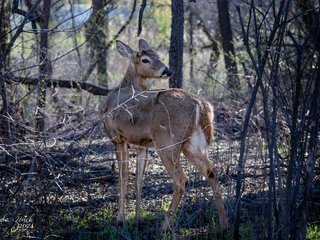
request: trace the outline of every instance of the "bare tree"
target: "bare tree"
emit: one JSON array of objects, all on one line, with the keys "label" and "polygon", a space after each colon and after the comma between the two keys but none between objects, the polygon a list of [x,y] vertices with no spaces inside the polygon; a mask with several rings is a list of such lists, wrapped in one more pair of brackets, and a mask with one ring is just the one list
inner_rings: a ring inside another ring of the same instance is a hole
[{"label": "bare tree", "polygon": [[[296,9],[296,16],[302,16],[302,20],[298,19],[297,23],[305,27],[306,32],[301,32],[297,36],[290,32],[288,32],[297,53],[296,56],[296,76],[293,94],[292,115],[292,120],[290,132],[291,136],[290,155],[288,166],[286,193],[283,234],[285,239],[305,239],[307,222],[309,217],[309,207],[312,191],[311,187],[314,177],[314,171],[317,155],[317,150],[319,142],[319,125],[320,103],[319,104],[320,88],[319,80],[320,76],[320,63],[319,59],[320,49],[319,41],[320,37],[319,24],[319,19],[320,15],[317,3],[309,1],[295,1]],[[303,202],[298,204],[298,194],[302,187],[299,181],[303,181]],[[312,63],[308,63],[308,57],[313,58],[310,56],[317,56],[317,60]],[[302,153],[308,153],[307,157]],[[304,117],[308,115],[308,120]],[[300,171],[296,171],[298,166]]]},{"label": "bare tree", "polygon": [[[244,147],[250,115],[259,89],[261,90],[264,118],[265,122],[264,129],[268,153],[266,164],[269,170],[266,212],[267,235],[269,239],[279,238],[286,239],[305,239],[307,222],[309,217],[309,205],[312,194],[312,185],[318,145],[319,127],[319,114],[320,108],[318,99],[320,94],[319,77],[319,26],[318,22],[319,14],[314,5],[305,2],[297,9],[292,8],[291,1],[283,1],[278,5],[275,0],[266,5],[264,10],[258,12],[254,2],[250,3],[249,17],[245,24],[240,11],[240,6],[237,7],[245,46],[256,74],[257,80],[253,89],[243,126],[237,181],[237,199],[234,238],[239,240],[239,222],[241,198],[241,187],[244,168]],[[282,168],[278,149],[280,144],[287,144],[288,152],[284,159],[286,166]],[[291,32],[291,29],[301,28],[301,19],[307,26],[308,31],[301,31]],[[282,118],[289,130],[284,131],[279,125]],[[265,29],[262,25],[272,22],[273,28]],[[280,61],[284,62],[285,68],[281,67]],[[284,172],[285,184],[281,179]],[[274,9],[271,15],[268,9]],[[287,139],[282,138],[288,132]],[[276,185],[276,176],[279,180]]]},{"label": "bare tree", "polygon": [[26,0],[25,2],[30,12],[34,8],[34,17],[35,21],[39,24],[40,28],[40,36],[38,53],[39,55],[39,77],[40,81],[38,83],[38,94],[36,114],[36,119],[35,128],[38,133],[44,131],[45,126],[44,111],[46,103],[46,88],[47,82],[52,72],[50,60],[48,52],[49,44],[49,25],[51,4],[51,0],[44,1],[41,6],[43,7],[37,7],[31,0]]},{"label": "bare tree", "polygon": [[107,17],[108,13],[106,8],[107,2],[111,2],[106,0],[92,0],[92,4],[93,10],[92,15],[90,19],[86,25],[86,35],[88,42],[88,46],[90,54],[90,58],[97,62],[97,68],[98,82],[103,85],[107,87],[108,86],[107,77],[107,50],[106,46],[107,42],[107,38],[106,27],[108,19]]},{"label": "bare tree", "polygon": [[229,0],[218,0],[217,3],[218,8],[219,26],[220,30],[222,47],[223,47],[224,57],[225,68],[227,71],[227,85],[229,89],[236,90],[240,90],[240,83],[237,74],[238,74],[236,61],[235,58],[235,53],[233,43],[232,29],[231,28],[229,8]]},{"label": "bare tree", "polygon": [[[8,120],[8,111],[9,111],[8,107],[7,92],[3,76],[3,72],[6,66],[6,59],[1,59],[0,66],[0,87],[2,103],[2,107],[0,111],[0,135],[3,139],[3,140],[8,138],[10,134],[10,123]],[[3,1],[1,2],[0,11],[0,56],[4,56],[7,46],[8,38],[8,34],[10,26],[10,21],[9,14],[10,4]]]},{"label": "bare tree", "polygon": [[43,131],[45,127],[44,110],[46,103],[46,85],[49,78],[52,73],[51,65],[49,56],[48,52],[49,44],[49,22],[50,16],[51,0],[48,0],[43,2],[43,8],[39,22],[41,30],[40,34],[39,57],[39,76],[40,82],[39,80],[38,95],[38,107],[36,113],[36,130],[40,132]]},{"label": "bare tree", "polygon": [[182,86],[183,73],[182,69],[183,63],[183,45],[184,23],[184,0],[172,0],[171,3],[172,14],[171,35],[170,39],[169,58],[169,66],[173,73],[169,81],[169,86],[173,88],[181,88]]},{"label": "bare tree", "polygon": [[191,81],[194,77],[194,55],[193,57],[194,53],[194,18],[193,13],[189,4],[188,25],[189,23],[189,50],[190,66],[190,70],[189,74]]},{"label": "bare tree", "polygon": [[[120,35],[127,27],[130,23],[136,10],[137,0],[134,0],[132,4],[132,9],[129,16],[126,21],[108,42],[104,47],[103,51],[107,51],[111,46],[112,44]],[[102,13],[100,11],[100,14],[92,14],[89,20],[87,21],[86,25],[86,33],[87,41],[90,41],[91,38],[95,36],[96,35],[91,34],[91,31],[95,31],[97,30],[93,30],[97,27],[97,23],[102,24],[103,19],[103,15],[99,15]],[[92,57],[90,63],[85,72],[82,78],[82,81],[86,81],[89,77],[97,65],[99,61],[100,60],[93,56],[95,56],[95,51],[91,51],[91,55]],[[104,60],[102,60],[100,70],[104,72],[104,66],[106,72],[107,66],[108,65],[104,65]],[[105,80],[107,79],[103,73],[101,76],[101,80],[104,81],[103,85],[107,85]],[[113,0],[108,0],[105,4],[106,5],[113,2],[111,1]],[[103,55],[105,59],[108,55],[100,54],[98,55],[102,57],[102,55]],[[96,51],[100,51],[100,49],[94,48]],[[99,5],[98,7],[103,7]]]}]

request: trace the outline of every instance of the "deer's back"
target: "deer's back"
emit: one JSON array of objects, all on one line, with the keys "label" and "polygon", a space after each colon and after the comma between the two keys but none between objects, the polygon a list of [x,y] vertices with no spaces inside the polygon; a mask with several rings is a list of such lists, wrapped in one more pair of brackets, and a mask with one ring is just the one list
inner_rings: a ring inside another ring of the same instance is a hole
[{"label": "deer's back", "polygon": [[122,141],[126,141],[130,144],[152,147],[155,138],[162,136],[164,141],[168,141],[181,142],[191,136],[195,129],[199,128],[203,129],[208,144],[211,142],[213,129],[212,122],[213,115],[211,107],[209,103],[196,96],[181,89],[173,89],[157,91],[136,92],[134,98],[132,89],[126,88],[127,89],[114,90],[109,93],[107,98],[106,109],[107,116],[105,122],[106,129],[110,138],[117,142]]},{"label": "deer's back", "polygon": [[158,136],[164,132],[167,132],[171,139],[173,138],[175,142],[183,142],[191,138],[192,134],[199,129],[204,133],[208,145],[212,142],[213,134],[213,111],[210,103],[182,89],[172,89],[165,92],[160,92],[157,97],[152,123],[152,131],[154,136]]}]

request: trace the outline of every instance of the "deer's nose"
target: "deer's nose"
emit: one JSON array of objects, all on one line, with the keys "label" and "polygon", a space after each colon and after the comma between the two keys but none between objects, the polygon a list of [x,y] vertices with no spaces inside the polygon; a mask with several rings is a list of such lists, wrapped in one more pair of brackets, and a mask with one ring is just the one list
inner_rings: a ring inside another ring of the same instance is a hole
[{"label": "deer's nose", "polygon": [[170,77],[172,75],[172,71],[168,68],[166,67],[163,72],[162,75],[163,76]]}]

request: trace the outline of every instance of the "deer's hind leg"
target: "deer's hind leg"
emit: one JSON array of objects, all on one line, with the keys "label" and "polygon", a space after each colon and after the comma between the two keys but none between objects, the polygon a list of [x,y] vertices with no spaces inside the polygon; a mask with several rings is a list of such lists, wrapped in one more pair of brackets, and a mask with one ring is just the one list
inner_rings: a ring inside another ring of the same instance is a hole
[{"label": "deer's hind leg", "polygon": [[145,171],[147,160],[147,149],[145,148],[141,148],[137,149],[136,177],[136,225],[137,227],[141,216],[141,193],[142,189],[143,177]]},{"label": "deer's hind leg", "polygon": [[183,148],[183,153],[190,163],[192,163],[205,178],[206,178],[213,190],[214,198],[217,206],[219,219],[219,223],[222,230],[226,229],[228,224],[227,219],[225,212],[224,202],[223,201],[221,191],[219,186],[217,170],[213,167],[209,160],[208,155],[208,148],[201,148],[201,146],[196,146],[195,142],[188,142]]},{"label": "deer's hind leg", "polygon": [[117,218],[118,225],[124,222],[125,220],[124,207],[125,209],[125,199],[127,191],[128,177],[128,167],[129,155],[127,142],[122,144],[117,144],[116,148],[117,152],[117,156],[119,169],[119,185],[120,189],[119,200],[119,210]]},{"label": "deer's hind leg", "polygon": [[173,189],[174,187],[173,195],[170,206],[165,216],[164,221],[162,225],[162,231],[167,231],[170,226],[173,222],[175,213],[183,195],[185,191],[185,189],[188,179],[181,166],[179,161],[181,144],[170,147],[164,150],[159,150],[157,145],[157,151],[159,156],[167,171],[173,180]]}]

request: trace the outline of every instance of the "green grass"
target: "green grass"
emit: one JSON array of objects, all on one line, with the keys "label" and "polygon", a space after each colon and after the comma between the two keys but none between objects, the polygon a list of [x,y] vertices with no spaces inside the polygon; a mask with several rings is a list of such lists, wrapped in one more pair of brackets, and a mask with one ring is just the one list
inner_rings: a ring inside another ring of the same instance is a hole
[{"label": "green grass", "polygon": [[312,225],[314,226],[309,226],[307,227],[307,231],[306,238],[310,240],[319,240],[320,238],[320,229],[318,225]]}]

